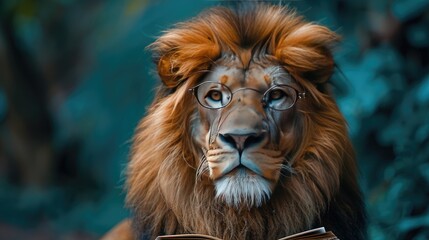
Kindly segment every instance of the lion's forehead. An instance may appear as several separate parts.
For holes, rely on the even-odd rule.
[[[283,67],[274,64],[267,66],[257,63],[251,63],[248,67],[244,68],[241,63],[235,63],[237,64],[219,65],[214,66],[204,80],[205,81],[212,81],[221,83],[226,85],[231,88],[251,87],[251,88],[263,90],[268,88],[273,84],[285,84],[294,85],[296,84],[288,73]]]

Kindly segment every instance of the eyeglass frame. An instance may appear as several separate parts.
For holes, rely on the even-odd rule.
[[[285,111],[293,107],[299,99],[305,99],[306,97],[306,92],[301,92],[294,87],[291,86],[287,84],[275,84],[270,87],[263,93],[260,91],[256,89],[243,87],[233,91],[227,86],[224,84],[214,81],[207,81],[200,83],[193,87],[187,90],[193,94],[199,104],[204,108],[216,110],[224,108],[229,105],[232,101],[234,94],[239,91],[249,89],[247,90],[252,90],[261,94],[263,94],[262,95],[261,102],[264,106],[264,107],[267,106],[267,107],[277,111]],[[231,98],[229,99],[228,103],[223,106],[219,107],[210,107],[205,105],[201,103],[197,95],[197,89],[202,85],[207,83],[215,83],[221,85],[221,86],[226,88],[231,94]],[[265,100],[268,93],[273,89],[280,86],[284,86],[288,87],[292,89],[296,92],[295,98],[293,102],[288,108],[282,109],[278,109],[268,106],[268,105]]]

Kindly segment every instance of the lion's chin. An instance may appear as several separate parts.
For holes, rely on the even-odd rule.
[[[264,178],[244,168],[239,167],[228,174],[219,179],[215,181],[216,197],[221,200],[227,205],[238,209],[245,207],[249,208],[254,207],[258,207],[262,205],[265,201],[269,200],[272,191],[270,182]]]

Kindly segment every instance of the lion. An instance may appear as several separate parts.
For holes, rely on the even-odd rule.
[[[258,4],[252,7],[232,9],[225,7],[213,7],[194,18],[176,25],[161,36],[149,47],[153,52],[159,76],[162,82],[146,115],[137,127],[127,170],[127,206],[132,210],[132,224],[128,224],[136,239],[154,239],[157,235],[187,233],[207,234],[224,239],[276,239],[298,232],[321,226],[333,231],[340,239],[365,239],[365,209],[357,179],[357,168],[353,148],[347,132],[347,125],[337,106],[329,87],[329,80],[335,68],[332,52],[340,37],[326,27],[306,21],[294,11],[284,6]]]

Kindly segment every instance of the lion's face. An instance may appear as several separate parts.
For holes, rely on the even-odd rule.
[[[286,157],[294,143],[293,126],[296,113],[296,103],[301,96],[299,91],[300,87],[284,69],[267,59],[260,59],[250,62],[246,67],[234,57],[228,56],[221,59],[202,80],[199,84],[192,89],[196,100],[199,104],[198,117],[193,121],[194,139],[201,151],[201,160],[202,169],[208,170],[207,174],[214,182],[216,190],[216,196],[231,206],[260,206],[264,200],[269,198],[277,183],[282,172],[289,169]]]
[[[339,40],[337,35],[325,27],[307,22],[283,6],[262,5],[235,11],[223,7],[211,9],[198,17],[178,25],[161,36],[150,46],[162,84],[152,105],[138,127],[134,138],[132,154],[127,173],[127,203],[132,209],[135,217],[134,224],[138,229],[140,236],[191,232],[208,234],[225,239],[275,239],[316,226],[338,226],[337,231],[343,229],[343,223],[357,229],[362,219],[362,207],[356,177],[356,169],[352,147],[348,138],[345,121],[328,89],[331,76],[335,66],[331,51],[333,45]]]

